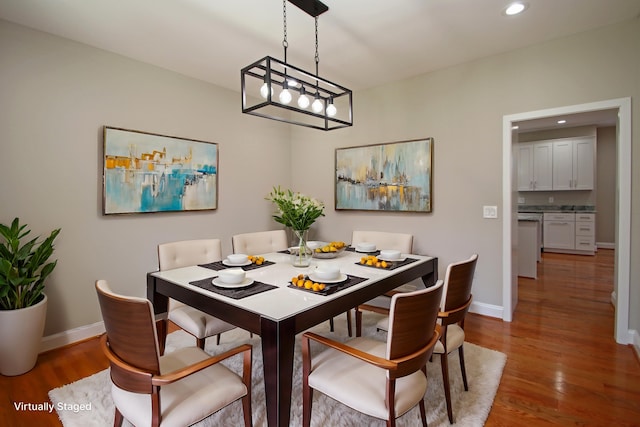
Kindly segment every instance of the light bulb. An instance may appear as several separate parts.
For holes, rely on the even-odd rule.
[[[330,102],[326,109],[326,112],[329,117],[332,117],[336,115],[337,111],[337,109],[333,103],[334,102]]]
[[[288,104],[291,102],[292,98],[292,96],[289,90],[285,88],[285,89],[282,90],[279,95],[279,99],[282,104]]]
[[[269,94],[269,86],[266,82],[261,86],[260,91],[261,96],[266,100]],[[271,88],[271,93],[273,96],[273,91]]]
[[[308,96],[304,94],[301,94],[297,101],[300,108],[305,109],[310,106],[310,100]]]
[[[311,106],[313,112],[316,113],[321,113],[323,110],[323,104],[321,100],[316,96],[316,97]]]

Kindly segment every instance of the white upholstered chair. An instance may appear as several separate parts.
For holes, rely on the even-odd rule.
[[[439,316],[438,317],[442,327],[441,337],[434,349],[434,354],[440,354],[441,365],[449,422],[454,423],[451,399],[448,364],[448,355],[457,349],[465,391],[469,391],[464,360],[463,346],[465,338],[464,327],[464,321],[472,300],[471,290],[478,254],[473,254],[469,259],[448,265],[444,281],[444,287]]]
[[[240,253],[250,255],[255,255],[285,250],[289,247],[285,230],[274,230],[270,231],[255,232],[238,234],[232,236],[232,245],[234,253]]]
[[[190,240],[171,242],[158,245],[159,270],[166,270],[188,266],[211,263],[222,259],[221,239],[199,239],[197,240]],[[204,349],[206,337],[217,335],[217,343],[220,343],[220,334],[235,328],[235,326],[187,305],[171,299],[169,305],[168,319],[196,338],[198,347]]]
[[[454,422],[451,399],[448,363],[448,355],[457,349],[458,351],[462,377],[465,391],[468,391],[468,386],[464,361],[463,345],[465,340],[464,321],[472,300],[471,289],[478,256],[474,253],[469,259],[448,265],[444,280],[443,293],[438,318],[442,328],[440,339],[434,348],[433,353],[440,355],[442,375],[448,416],[450,423]],[[388,331],[389,325],[389,318],[383,318],[377,324],[378,329]]]
[[[375,244],[377,249],[397,250],[404,254],[408,254],[412,253],[413,235],[405,233],[397,233],[377,231],[353,231],[351,245],[354,247],[358,244],[366,242]],[[370,311],[387,314],[390,306],[390,298],[394,293],[401,292],[408,292],[424,287],[424,285],[418,286],[412,281],[399,287],[383,295],[381,295],[356,307],[355,313],[356,319],[356,336],[361,336],[362,311]],[[350,312],[346,313],[350,318]]]
[[[395,294],[391,299],[390,312],[390,328],[386,342],[360,336],[343,344],[310,332],[304,333],[302,339],[303,369],[303,427],[310,425],[314,389],[360,412],[387,421],[387,426],[395,426],[395,420],[417,405],[420,409],[422,425],[427,427],[424,399],[427,387],[426,364],[439,337],[436,321],[442,293],[442,282],[440,279],[433,287],[412,292]],[[311,356],[310,339],[329,348],[317,354]]]
[[[111,390],[115,408],[115,427],[121,426],[124,418],[139,427],[148,426],[185,426],[194,424],[235,401],[242,400],[245,427],[251,426],[251,368],[252,346],[244,344],[212,357],[197,347],[185,347],[164,355],[160,355],[153,308],[150,302],[145,298],[121,296],[113,292],[105,280],[97,280],[96,287],[106,333],[101,339],[102,349],[110,362]],[[243,354],[243,368],[241,377],[218,362],[238,354]]]

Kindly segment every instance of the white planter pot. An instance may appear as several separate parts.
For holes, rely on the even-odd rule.
[[[46,294],[43,300],[33,306],[22,309],[12,310],[0,310],[0,374],[7,376],[19,375],[29,371],[35,366],[40,348],[45,324],[47,301]]]

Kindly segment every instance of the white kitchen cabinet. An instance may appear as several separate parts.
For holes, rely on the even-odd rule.
[[[571,250],[575,250],[575,214],[571,213],[545,213],[544,217],[543,234],[544,250],[553,252],[553,249]]]
[[[518,144],[517,154],[518,170],[518,191],[548,191],[552,190],[552,161],[553,147],[551,142],[534,142]]]
[[[593,255],[596,249],[595,242],[595,214],[591,213],[544,213],[543,236],[543,244],[545,252],[575,253],[580,254]]]
[[[553,165],[552,169],[553,179],[553,190],[594,190],[595,166],[595,137],[581,137],[576,138],[557,140],[553,142]]]

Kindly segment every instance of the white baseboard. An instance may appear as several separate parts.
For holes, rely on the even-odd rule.
[[[601,242],[596,242],[596,247],[599,249],[615,249],[615,243]]]
[[[48,351],[57,348],[93,337],[97,336],[105,332],[104,323],[101,321],[93,324],[84,326],[52,335],[43,337],[40,348],[40,352]]]
[[[637,356],[640,358],[640,334],[635,330],[631,330],[629,331],[631,338],[630,342],[635,350]]]
[[[503,307],[501,306],[494,305],[478,302],[472,302],[472,303],[469,309],[470,312],[491,317],[502,319],[503,317]]]

